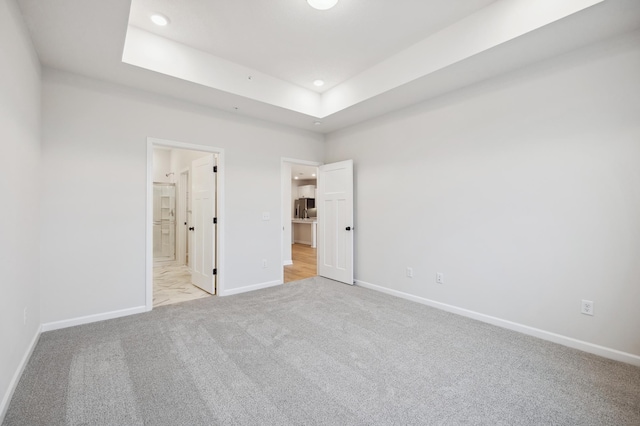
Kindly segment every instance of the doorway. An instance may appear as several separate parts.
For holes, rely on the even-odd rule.
[[[222,177],[223,151],[215,148],[149,138],[147,146],[147,226],[146,309],[150,310],[155,307],[211,296],[222,290],[221,257],[223,246],[223,181]]]
[[[282,258],[283,266],[282,283],[318,275],[350,285],[354,285],[353,244],[354,219],[353,214],[353,160],[347,160],[326,164],[283,158],[281,166],[282,204]],[[305,269],[299,274],[294,273],[296,264],[293,255],[296,242],[306,242],[315,252],[299,252],[300,258],[297,264]],[[307,176],[304,169],[296,169],[303,166],[312,166],[315,174],[310,170],[311,178],[316,178],[317,186],[313,187],[291,183]],[[307,229],[307,239],[300,241],[300,237],[296,235],[294,226],[297,222]],[[314,197],[313,205],[296,202],[295,198],[301,199]],[[303,265],[306,258],[310,263]],[[313,226],[309,226],[310,222],[314,222]],[[311,263],[315,258],[315,266]]]
[[[286,283],[312,277],[317,275],[317,211],[315,203],[317,183],[317,171],[318,163],[296,160],[282,160],[282,197],[283,249],[282,253],[283,263],[283,283]]]

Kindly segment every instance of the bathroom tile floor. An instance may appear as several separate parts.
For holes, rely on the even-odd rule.
[[[191,284],[191,275],[186,265],[180,265],[175,262],[155,262],[153,270],[154,277],[153,288],[153,305],[154,307],[187,301],[210,296],[210,294]]]

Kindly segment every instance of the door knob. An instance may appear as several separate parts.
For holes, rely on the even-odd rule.
[[[187,228],[190,230],[188,231],[194,231],[194,229],[196,228],[192,227]]]
[[[345,229],[347,230],[345,231],[350,231],[351,229],[350,225],[349,227],[348,225]]]

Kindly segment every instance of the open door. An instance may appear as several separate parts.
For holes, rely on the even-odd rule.
[[[188,231],[192,232],[190,256],[192,256],[192,283],[210,293],[215,294],[216,287],[214,270],[215,266],[214,261],[216,255],[215,250],[215,227],[214,223],[216,195],[216,178],[214,170],[214,155],[208,155],[192,162],[192,189],[191,193],[192,199],[192,224]]]
[[[318,275],[348,284],[354,285],[353,267],[353,160],[349,160],[340,162],[319,166],[318,175],[317,209],[318,217]]]

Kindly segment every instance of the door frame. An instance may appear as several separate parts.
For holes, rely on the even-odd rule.
[[[223,294],[225,281],[224,234],[225,215],[224,172],[224,149],[210,146],[188,143],[156,138],[148,137],[147,142],[146,202],[146,216],[145,279],[146,283],[145,290],[145,309],[150,312],[153,308],[153,190],[153,151],[155,147],[200,151],[217,155],[217,172],[216,187],[217,219],[216,239],[215,243],[217,247],[214,262],[217,272],[216,282],[217,286],[216,294]]]
[[[303,165],[317,167],[319,167],[324,164],[321,162],[282,157],[281,158],[281,201],[280,205],[282,210],[281,217],[281,244],[280,251],[281,255],[280,268],[280,283],[284,283],[284,263],[292,259],[285,259],[284,252],[285,243],[291,244],[290,241],[285,242],[284,226],[291,226],[291,209],[290,204],[293,197],[291,193],[291,172],[290,168],[288,169],[289,173],[285,173],[285,163]],[[286,209],[285,206],[286,185],[288,185],[289,197]],[[315,247],[318,251],[319,246]]]

